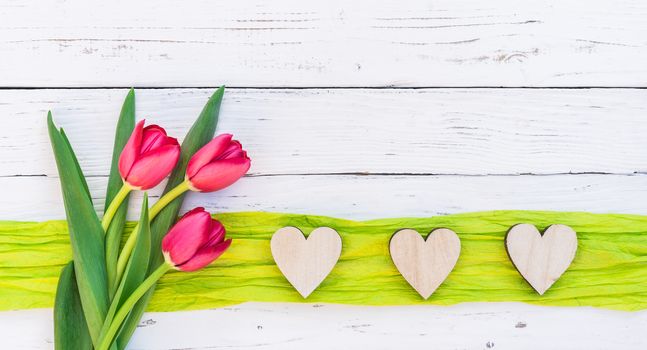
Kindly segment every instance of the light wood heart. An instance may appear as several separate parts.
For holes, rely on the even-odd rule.
[[[460,254],[460,241],[456,233],[448,229],[442,228],[431,231],[426,240],[416,231],[411,229],[404,229],[395,233],[390,242],[390,254],[395,265],[405,279],[425,300],[442,284],[454,267]]]
[[[337,262],[341,254],[342,242],[341,238],[337,232],[331,228],[321,227],[315,229],[306,237],[297,227],[284,227],[275,232],[271,240],[271,251],[277,266],[286,278],[303,297],[307,298],[329,274]]]
[[[509,255],[514,265],[527,282],[541,295],[553,285],[568,268],[575,256],[577,248],[577,233],[567,225],[550,225],[542,236],[535,226],[530,224],[518,224],[511,228],[506,237],[506,244]]]

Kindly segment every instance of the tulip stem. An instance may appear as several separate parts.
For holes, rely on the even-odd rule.
[[[149,213],[151,222],[154,217],[160,213],[163,208],[164,208],[172,201],[190,189],[188,181],[184,181],[172,189],[161,197],[151,208]]]
[[[161,197],[151,208],[149,212],[149,221],[151,222],[161,211],[165,207],[172,201],[190,189],[188,181],[184,181]],[[129,259],[135,244],[139,229],[137,225],[131,233],[122,249],[117,262],[115,285],[118,285],[122,277],[124,270]]]
[[[104,214],[101,223],[105,234],[108,229],[113,218],[120,206],[132,189],[125,181],[122,186],[109,205]]]
[[[100,338],[99,345],[96,350],[105,350],[109,349],[121,325],[134,306],[145,293],[170,269],[173,268],[166,262],[161,265],[147,278],[133,292],[123,303],[115,315],[107,331],[104,336]],[[119,302],[118,300],[113,300],[113,304]]]

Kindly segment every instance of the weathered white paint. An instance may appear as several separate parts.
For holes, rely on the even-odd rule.
[[[335,89],[285,90],[228,89],[219,130],[236,133],[254,159],[252,175],[220,193],[189,195],[185,209],[202,204],[212,211],[260,210],[317,214],[357,219],[433,215],[495,209],[525,209],[635,213],[647,213],[647,178],[644,174],[646,91],[634,89],[552,90],[502,89],[433,89],[411,90]],[[403,344],[412,350],[430,347],[480,349],[494,346],[505,349],[558,347],[568,349],[643,348],[645,339],[631,336],[646,323],[645,313],[613,313],[601,310],[573,308],[541,308],[518,304],[469,304],[447,308],[362,308],[338,306],[247,304],[240,307],[193,312],[148,314],[138,334],[133,340],[132,349],[192,349],[217,348],[304,349],[362,347],[389,349]],[[97,210],[101,210],[114,123],[126,90],[91,90],[0,90],[0,114],[4,121],[0,130],[0,187],[6,195],[0,198],[1,219],[30,220],[62,219],[64,215],[59,186],[44,123],[46,109],[53,109],[58,124],[66,128],[86,173]],[[163,125],[174,135],[183,135],[213,89],[138,90],[138,115]],[[0,336],[4,348],[52,349],[50,310],[0,312]],[[136,195],[130,217],[136,217],[141,196]]]
[[[233,132],[253,157],[251,174],[327,174],[331,173],[464,174],[472,175],[529,173],[540,174],[595,172],[628,174],[647,171],[647,90],[635,89],[405,89],[334,89],[282,90],[228,89],[223,103],[219,132]],[[47,134],[45,118],[48,109],[52,109],[57,125],[64,127],[87,175],[107,175],[115,126],[126,90],[0,90],[0,116],[7,121],[0,130],[0,176],[57,174]],[[145,90],[136,91],[138,117],[165,126],[170,134],[182,138],[214,89]]]
[[[212,86],[224,83],[233,86],[620,86],[645,86],[647,74],[647,9],[641,0],[590,0],[584,5],[578,0],[546,0],[534,1],[496,0],[489,1],[415,0],[404,3],[400,0],[318,1],[279,0],[211,1],[192,1],[190,6],[171,0],[147,1],[13,0],[0,3],[0,86]]]
[[[209,349],[343,350],[350,349],[390,350],[395,349],[521,349],[600,350],[615,349],[644,350],[644,330],[647,326],[647,311],[628,313],[586,308],[540,307],[517,303],[469,303],[446,307],[368,307],[314,304],[248,303],[237,306],[211,310],[165,313],[146,313],[130,345],[130,350]],[[3,349],[53,349],[53,338],[51,309],[37,309],[20,311],[0,312],[0,329],[4,336]]]
[[[217,193],[191,193],[186,199],[183,212],[199,205],[213,212],[252,211],[268,211],[324,215],[359,220],[392,217],[419,217],[500,209],[576,211],[647,214],[647,176],[598,175],[514,176],[390,176],[316,175],[312,176],[290,175],[278,176],[246,177],[231,187]],[[0,220],[28,220],[64,219],[65,215],[58,179],[53,177],[0,177],[0,187],[4,193],[0,198]],[[93,178],[88,181],[97,211],[103,211],[107,177]],[[134,193],[129,216],[133,221],[138,218],[142,198],[141,193]],[[158,198],[163,186],[151,190],[151,202]]]
[[[647,79],[647,6],[640,0],[601,1],[552,0],[434,1],[343,1],[249,0],[224,2],[201,0],[181,3],[174,1],[11,0],[0,3],[0,87],[216,86],[275,87],[644,86]],[[538,209],[646,213],[647,103],[646,90],[409,89],[228,89],[219,130],[236,133],[253,156],[252,176],[218,194],[191,195],[186,206],[204,204],[212,211],[263,210],[319,214],[358,219],[394,216],[424,216],[488,209]],[[645,349],[647,312],[626,313],[586,308],[553,308],[514,304],[467,304],[448,307],[361,307],[295,304],[245,304],[237,307],[189,312],[147,314],[132,344],[132,349],[203,349],[226,348],[289,349],[430,349]],[[0,219],[39,220],[63,218],[62,204],[44,122],[45,111],[52,108],[57,122],[68,131],[90,183],[97,208],[101,209],[114,123],[126,90],[0,90]],[[138,116],[163,124],[173,135],[183,135],[213,89],[138,90]],[[0,347],[10,349],[53,349],[51,309],[0,312]]]

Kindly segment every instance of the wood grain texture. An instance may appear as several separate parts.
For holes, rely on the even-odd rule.
[[[155,6],[143,1],[90,2],[81,0],[66,1],[46,0],[42,1],[14,0],[0,6],[0,54],[4,64],[0,65],[0,86],[216,86],[223,83],[232,86],[612,86],[645,86],[647,53],[647,9],[641,0],[588,1],[585,7],[575,0],[545,0],[521,3],[512,0],[476,1],[409,1],[405,4],[397,0],[304,2],[295,0],[220,2],[201,0],[179,9],[177,1],[168,0],[156,1]]]
[[[459,89],[387,90],[347,89],[276,90],[230,89],[224,104],[220,132],[235,132],[255,158],[251,176],[217,194],[191,194],[184,209],[203,204],[211,211],[265,210],[329,215],[354,219],[435,215],[491,209],[539,209],[638,213],[647,213],[647,178],[644,173],[646,91],[631,89],[595,90]],[[508,349],[557,347],[567,349],[619,347],[629,349],[644,349],[644,339],[633,338],[647,325],[644,313],[613,313],[588,309],[537,308],[525,305],[473,304],[451,308],[362,308],[298,305],[252,305],[233,308],[173,314],[151,314],[144,319],[131,349],[163,349],[219,347],[242,347],[270,349],[337,348],[383,344],[386,349],[401,345],[405,338],[410,348],[445,347],[460,347]],[[86,170],[97,210],[103,207],[110,139],[125,90],[0,90],[0,148],[1,219],[40,220],[64,218],[59,188],[41,118],[50,107],[67,130]],[[212,89],[138,90],[138,114],[168,127],[172,134],[183,135]],[[0,333],[7,348],[51,349],[51,310],[0,313]],[[307,131],[310,127],[319,130],[285,144],[284,130]],[[141,197],[136,196],[130,218],[136,218]],[[214,335],[213,324],[220,325],[218,335]],[[398,135],[408,133],[407,144]],[[314,331],[313,322],[324,326]],[[180,328],[185,336],[174,336]]]
[[[601,213],[619,213],[642,214],[647,213],[647,176],[598,175],[514,176],[388,176],[320,175],[312,176],[290,175],[278,176],[246,177],[231,187],[215,193],[192,193],[186,198],[182,213],[196,206],[204,206],[209,212],[267,211],[321,215],[360,220],[393,217],[423,217],[454,213],[508,209],[531,210],[582,211]],[[53,177],[0,177],[0,187],[3,191],[0,201],[0,219],[31,221],[65,218],[58,179]],[[103,208],[107,177],[92,177],[88,181],[96,210],[100,212]],[[135,193],[130,202],[129,218],[135,221],[138,217],[142,198],[141,193]],[[159,198],[161,187],[151,190],[151,203]]]
[[[310,232],[307,237],[296,227],[285,227],[278,230],[271,238],[271,251],[276,264],[285,277],[301,295],[305,299],[319,286],[332,270],[340,257],[342,249],[342,239],[334,229],[327,227],[319,227]]]
[[[146,313],[130,345],[131,350],[170,350],[175,349],[198,350],[220,348],[278,350],[323,350],[364,349],[387,350],[405,347],[409,349],[468,349],[539,350],[548,349],[581,350],[583,345],[589,350],[625,349],[630,350],[644,350],[643,332],[647,324],[647,311],[629,313],[587,308],[542,307],[516,303],[470,303],[438,307],[423,306],[409,307],[367,307],[313,304],[246,303],[235,307],[186,312],[160,313]],[[9,336],[3,337],[2,346],[8,349],[52,349],[51,310],[35,309],[19,311],[0,312],[0,330]]]
[[[457,174],[464,175],[594,173],[634,174],[647,172],[647,122],[647,89],[583,89],[579,90],[541,89],[384,89],[323,89],[289,90],[228,89],[225,95],[218,132],[231,132],[242,142],[252,158],[251,175],[301,174]],[[92,176],[107,175],[115,125],[126,90],[0,90],[0,120],[4,121],[0,133],[0,175],[57,175],[45,126],[46,111],[52,108],[56,123],[65,128],[86,174]],[[182,138],[214,89],[155,89],[136,91],[138,118],[163,125],[172,136]]]
[[[169,86],[311,87],[564,86],[645,86],[647,71],[647,8],[641,0],[597,1],[488,1],[356,1],[300,2],[295,0],[219,2],[200,0],[183,5],[173,0],[92,2],[77,0],[12,1],[0,2],[0,86],[48,87]],[[235,132],[253,156],[252,176],[218,194],[188,196],[187,207],[205,203],[210,211],[265,210],[299,212],[360,219],[393,216],[424,216],[495,208],[572,210],[647,213],[646,140],[647,91],[643,90],[519,90],[515,89],[329,90],[229,90],[224,104],[220,131]],[[369,308],[322,305],[246,304],[238,307],[194,312],[147,314],[133,340],[132,349],[258,348],[263,349],[429,348],[506,349],[644,349],[647,312],[623,313],[583,308],[547,308],[516,304],[473,304],[434,308]],[[66,127],[89,179],[97,210],[102,207],[112,134],[125,90],[1,90],[0,95],[0,190],[0,219],[41,220],[63,218],[60,195],[43,121],[46,110],[53,108],[57,121]],[[183,135],[213,89],[138,90],[138,115],[167,126],[172,134]],[[51,309],[0,313],[1,348],[52,349]],[[293,131],[287,143],[284,129]]]
[[[518,224],[511,228],[506,237],[506,245],[508,253],[514,265],[527,282],[541,295],[552,286],[567,269],[573,260],[577,250],[577,236],[575,231],[566,225],[554,224],[549,226],[542,235],[533,224]]]
[[[459,257],[461,244],[457,234],[450,229],[440,228],[432,231],[425,239],[417,231],[410,229],[398,230],[391,239],[389,246],[391,257],[398,270],[407,281],[424,299],[428,299],[447,277],[454,267]]]

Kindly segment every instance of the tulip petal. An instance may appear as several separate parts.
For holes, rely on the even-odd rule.
[[[196,208],[181,218],[170,230],[164,238],[162,244],[162,251],[168,254],[173,264],[177,266],[185,262],[193,257],[209,238],[209,233],[211,226],[211,215],[202,208]]]
[[[205,242],[203,246],[213,246],[223,241],[226,233],[225,227],[216,219],[212,219],[212,227],[209,236],[208,240]]]
[[[177,266],[178,269],[189,272],[198,270],[208,265],[214,261],[218,258],[228,249],[231,244],[232,240],[229,239],[214,246],[209,247],[205,247],[201,249],[189,260],[183,264]]]
[[[167,136],[166,130],[160,126],[156,124],[150,124],[144,128],[144,133],[149,132],[158,132],[164,135],[165,136]]]
[[[210,213],[206,211],[204,207],[196,207],[188,211],[184,214],[182,216],[180,219],[180,220],[186,217],[192,216],[193,215],[199,212],[205,212],[208,214]]]
[[[244,157],[246,153],[242,148],[242,146],[239,141],[233,140],[232,141],[229,147],[220,155],[216,158],[219,160]]]
[[[251,163],[250,158],[236,158],[232,159],[222,160],[208,164],[201,169],[195,176],[189,179],[191,186],[196,189],[202,192],[210,192],[219,190],[229,186],[239,179],[249,170]]]
[[[125,179],[128,175],[135,161],[139,155],[139,151],[142,139],[143,127],[145,120],[141,120],[141,121],[137,123],[131,135],[123,149],[119,159],[119,170],[121,177]]]
[[[193,176],[204,166],[210,162],[220,154],[227,149],[232,139],[233,135],[229,134],[220,134],[196,152],[191,158],[188,163],[186,173],[189,178]]]
[[[180,152],[180,146],[171,144],[162,146],[145,154],[135,162],[129,174],[125,179],[132,187],[144,190],[154,187],[162,181],[173,169],[179,160]]]
[[[157,148],[165,144],[167,140],[167,135],[164,129],[156,125],[150,125],[145,127],[143,131],[142,141],[140,149],[140,155]]]

